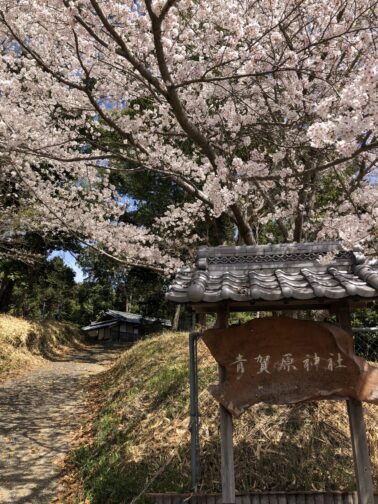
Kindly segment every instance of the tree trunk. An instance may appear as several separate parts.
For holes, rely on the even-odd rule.
[[[6,272],[1,283],[0,290],[0,312],[6,312],[9,307],[10,300],[13,290],[15,284],[14,280],[10,279],[7,274]]]
[[[235,203],[230,207],[233,213],[238,229],[243,240],[246,245],[255,245],[256,243],[255,239],[252,232],[251,228],[244,218],[240,209]]]

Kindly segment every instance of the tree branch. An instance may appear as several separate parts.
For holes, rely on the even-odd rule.
[[[160,13],[159,17],[159,21],[162,22],[168,13],[169,11],[179,0],[167,0],[166,4],[163,7]]]
[[[119,50],[115,52],[120,55],[126,58],[139,73],[162,94],[166,97],[166,92],[157,78],[153,76],[151,72],[134,57],[128,48],[122,37],[118,33],[114,27],[111,24],[108,19],[103,12],[96,0],[90,0],[92,5],[100,19],[103,25],[110,35],[119,46]]]

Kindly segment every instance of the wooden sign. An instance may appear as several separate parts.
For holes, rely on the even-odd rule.
[[[378,404],[378,368],[371,367],[364,359],[354,355],[352,335],[340,328],[330,324],[299,320],[283,317],[254,319],[246,324],[225,329],[211,329],[204,332],[203,340],[218,363],[225,368],[226,378],[221,384],[209,386],[209,391],[233,416],[239,416],[251,405],[261,402],[273,404],[286,404],[323,399],[343,399],[352,398]]]

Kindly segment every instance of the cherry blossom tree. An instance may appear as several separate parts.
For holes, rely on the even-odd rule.
[[[339,237],[347,244],[376,244],[378,215],[377,160],[377,2],[372,0],[203,0],[0,0],[0,26],[2,57],[0,84],[0,157],[4,177],[11,177],[26,190],[38,216],[31,224],[48,232],[64,228],[89,245],[130,264],[147,265],[158,270],[176,267],[177,236],[196,243],[195,224],[205,218],[226,215],[234,222],[238,243],[253,244],[260,241],[261,227],[273,222],[281,241]],[[180,205],[172,204],[150,229],[119,222],[119,217],[125,210],[125,203],[110,182],[113,171],[136,173],[149,170],[168,178],[189,195],[188,201]]]

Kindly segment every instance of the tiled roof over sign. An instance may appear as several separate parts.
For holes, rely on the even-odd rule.
[[[166,299],[179,303],[214,303],[222,301],[252,301],[256,300],[273,301],[289,299],[306,300],[319,298],[335,300],[349,297],[378,298],[378,267],[367,261],[360,249],[345,251],[338,242],[312,243],[232,247],[199,248],[195,268],[183,268],[179,270],[166,295]]]

